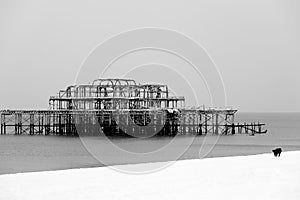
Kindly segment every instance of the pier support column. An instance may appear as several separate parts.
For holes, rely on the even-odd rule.
[[[59,135],[63,135],[62,121],[62,115],[60,112],[58,115],[58,131]]]
[[[18,113],[15,113],[14,115],[15,119],[14,123],[15,122],[14,128],[15,126],[15,135],[18,135],[19,134],[18,129],[19,131],[18,120],[19,122],[18,117]]]
[[[238,133],[241,134],[242,134],[242,128],[238,122]]]
[[[205,129],[205,135],[207,135],[208,131],[208,126],[207,121],[208,119],[206,113],[205,116],[205,125],[204,123]]]
[[[235,133],[235,126],[232,122],[232,135],[236,134]]]
[[[22,114],[20,113],[16,113],[14,114],[15,116],[15,126],[14,124],[15,128],[15,134],[18,135],[22,134]]]
[[[7,116],[3,115],[3,134],[6,134],[6,117]]]
[[[182,129],[182,135],[186,135],[186,123],[187,119],[186,121],[187,115],[185,114],[183,114],[183,118],[182,122],[183,120]]]
[[[71,114],[66,114],[66,122],[65,120],[66,126],[66,135],[71,135]]]
[[[19,134],[22,134],[22,125],[23,127],[22,122],[22,113],[19,114],[19,119],[18,123],[19,127]]]
[[[32,113],[30,113],[30,118],[29,133],[30,135],[34,135],[34,114]]]
[[[211,121],[210,119],[211,125],[211,131],[214,136],[215,132],[215,115],[213,114],[211,114]]]
[[[0,117],[1,121],[1,135],[4,134],[4,129],[3,131],[4,125],[4,115],[1,113]]]
[[[202,123],[203,118],[202,120],[202,116],[198,111],[197,115],[198,113],[199,119],[198,126],[199,124],[198,131],[198,135],[202,135],[202,127],[203,121]]]
[[[248,127],[246,123],[244,124],[245,132],[247,135],[248,133]]]
[[[49,135],[50,133],[50,115],[46,114],[45,115],[45,135]]]
[[[43,134],[44,120],[44,119],[43,115],[39,114],[39,126],[38,124],[39,128],[39,134]]]
[[[218,114],[215,114],[215,134],[218,135],[219,133],[219,118]]]

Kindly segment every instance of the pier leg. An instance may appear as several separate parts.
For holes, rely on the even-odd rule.
[[[41,134],[41,116],[39,113],[38,118],[38,134]]]
[[[207,119],[207,115],[205,115],[205,136],[208,132],[208,128]]]
[[[226,136],[228,133],[228,128],[227,124],[225,124],[225,128],[224,133]]]
[[[44,115],[42,115],[41,118],[41,134],[43,134],[44,128],[43,129],[44,125]]]
[[[63,135],[62,122],[62,114],[59,114],[58,119],[58,131],[59,135]]]
[[[3,117],[3,133],[5,136],[6,132],[6,116],[5,115],[1,116]]]
[[[71,114],[67,114],[66,119],[66,135],[70,135],[71,133]]]
[[[216,114],[215,119],[215,134],[218,135],[219,133],[219,118],[218,114]]]
[[[18,135],[22,134],[22,114],[20,113],[16,113],[14,114],[15,116],[15,126],[14,124],[15,130],[15,134]]]
[[[45,125],[45,135],[49,135],[50,133],[50,117],[47,113],[45,116],[45,122],[46,120]]]
[[[30,115],[30,122],[29,133],[30,135],[34,135],[34,115],[32,112]]]
[[[214,122],[215,118],[214,114],[210,114],[212,115],[211,122],[211,127],[212,125],[211,129],[213,136],[215,133],[215,120]]]
[[[15,135],[16,135],[20,134],[18,132],[18,114],[16,113],[14,114],[15,120],[15,126],[14,124],[15,131]]]
[[[235,133],[235,126],[236,125],[232,124],[232,135],[236,134]]]
[[[19,116],[18,122],[18,126],[19,132],[18,130],[19,134],[22,134],[22,113],[20,113]]]
[[[4,134],[3,127],[3,115],[2,114],[0,115],[1,121],[1,135]]]
[[[200,122],[199,127],[199,131],[198,135],[202,135],[202,124]]]
[[[54,134],[57,135],[58,133],[57,126],[58,122],[58,118],[57,114],[53,114],[53,122],[52,126]]]
[[[19,117],[19,122],[18,120],[19,128],[19,133],[22,134],[22,115],[20,112]]]

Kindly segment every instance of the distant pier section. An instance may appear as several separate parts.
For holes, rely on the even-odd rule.
[[[159,84],[139,84],[130,79],[96,79],[92,84],[68,86],[65,90],[60,90],[57,96],[51,96],[49,100],[49,109],[45,110],[0,110],[1,124],[1,134],[14,134],[19,135],[23,134],[36,135],[69,135],[73,136],[84,135],[99,135],[104,134],[108,136],[133,136],[137,137],[158,136],[193,135],[208,135],[206,134],[221,135],[248,134],[250,135],[261,134],[268,132],[264,128],[265,124],[257,122],[239,124],[235,122],[235,113],[238,111],[233,109],[203,108],[185,108],[185,98],[182,96],[171,96],[167,85]]]

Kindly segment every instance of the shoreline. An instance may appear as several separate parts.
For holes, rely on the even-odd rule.
[[[143,165],[160,163],[177,162],[185,161],[202,160],[208,160],[222,158],[235,158],[246,157],[264,155],[273,155],[272,152],[261,152],[263,153],[249,154],[242,155],[224,156],[207,157],[201,158],[193,158],[187,159],[189,158],[184,159],[172,160],[152,162],[132,163],[121,164],[105,165],[97,166],[99,165],[92,166],[80,167],[66,168],[49,170],[33,171],[27,171],[23,172],[11,173],[1,174],[0,172],[0,179],[1,177],[1,176],[12,175],[25,174],[38,173],[55,172],[73,170],[89,169],[102,168],[108,168],[112,167],[113,168],[119,166],[138,165]],[[289,150],[284,152],[282,153],[285,153],[300,152],[300,150]]]

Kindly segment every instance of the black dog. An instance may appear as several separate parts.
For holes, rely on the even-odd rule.
[[[271,151],[273,152],[275,157],[280,157],[280,155],[282,151],[282,149],[281,148],[277,148]]]

